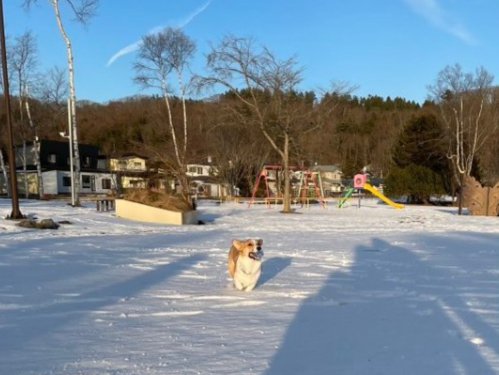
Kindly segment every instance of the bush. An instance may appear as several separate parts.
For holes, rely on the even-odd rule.
[[[162,191],[154,190],[141,189],[137,189],[128,192],[124,198],[130,201],[147,205],[154,207],[165,209],[178,212],[183,212],[192,210],[193,208],[191,204],[180,196],[172,195]]]
[[[404,168],[395,167],[385,181],[385,188],[388,195],[393,196],[407,195],[408,199],[408,203],[429,203],[431,195],[440,195],[445,193],[442,177],[430,169],[419,165],[411,164]]]

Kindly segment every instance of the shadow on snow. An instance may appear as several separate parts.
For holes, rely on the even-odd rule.
[[[428,253],[422,255],[399,246],[393,246],[384,240],[373,238],[371,246],[358,246],[355,250],[355,262],[347,272],[333,272],[317,294],[305,300],[290,325],[277,352],[272,359],[265,375],[285,374],[441,374],[461,373],[470,374],[496,374],[499,369],[499,338],[497,329],[472,310],[465,297],[484,300],[496,312],[499,307],[496,298],[499,280],[483,272],[479,265],[481,251],[494,251],[498,240],[497,235],[464,233],[461,241],[447,237],[429,236],[412,239]],[[489,355],[488,360],[472,340],[477,337],[483,339]],[[437,252],[439,246],[452,248],[441,255]],[[470,252],[476,252],[476,257],[470,257]],[[428,254],[433,260],[426,261]]]

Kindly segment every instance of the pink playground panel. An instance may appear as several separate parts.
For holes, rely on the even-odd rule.
[[[358,174],[354,176],[354,188],[360,189],[358,188],[363,188],[365,184],[367,181],[367,176],[364,174]]]

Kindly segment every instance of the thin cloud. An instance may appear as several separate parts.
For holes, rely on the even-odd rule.
[[[184,18],[179,21],[173,23],[175,28],[184,28],[192,22],[197,16],[205,11],[213,0],[209,0],[201,6],[196,9]],[[118,59],[124,56],[134,52],[138,50],[141,46],[142,40],[139,40],[121,49],[112,56],[108,61],[106,65],[108,67],[114,63]],[[157,33],[164,29],[164,26],[157,26],[148,32],[149,35]]]
[[[404,0],[412,9],[416,13],[422,16],[433,25],[447,33],[456,37],[465,43],[471,45],[476,44],[476,40],[472,34],[468,31],[466,27],[457,20],[448,12],[440,6],[438,0]]]
[[[179,23],[177,27],[179,28],[183,28],[193,21],[193,19],[206,10],[210,4],[211,4],[212,0],[208,0],[205,4],[198,8]]]
[[[136,51],[140,48],[141,42],[142,41],[137,41],[123,48],[116,53],[108,60],[107,65],[108,67],[113,64],[116,60],[126,55]]]

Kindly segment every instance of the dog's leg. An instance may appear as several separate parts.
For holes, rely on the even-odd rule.
[[[240,290],[244,290],[244,287],[242,283],[236,278],[234,280],[234,285],[236,289]]]
[[[256,284],[256,282],[254,283],[252,283],[246,286],[246,288],[244,288],[244,291],[248,292],[253,290],[255,288]]]
[[[232,247],[231,246],[228,257],[228,272],[231,278],[234,278],[236,267],[237,258],[239,253],[236,248]]]

